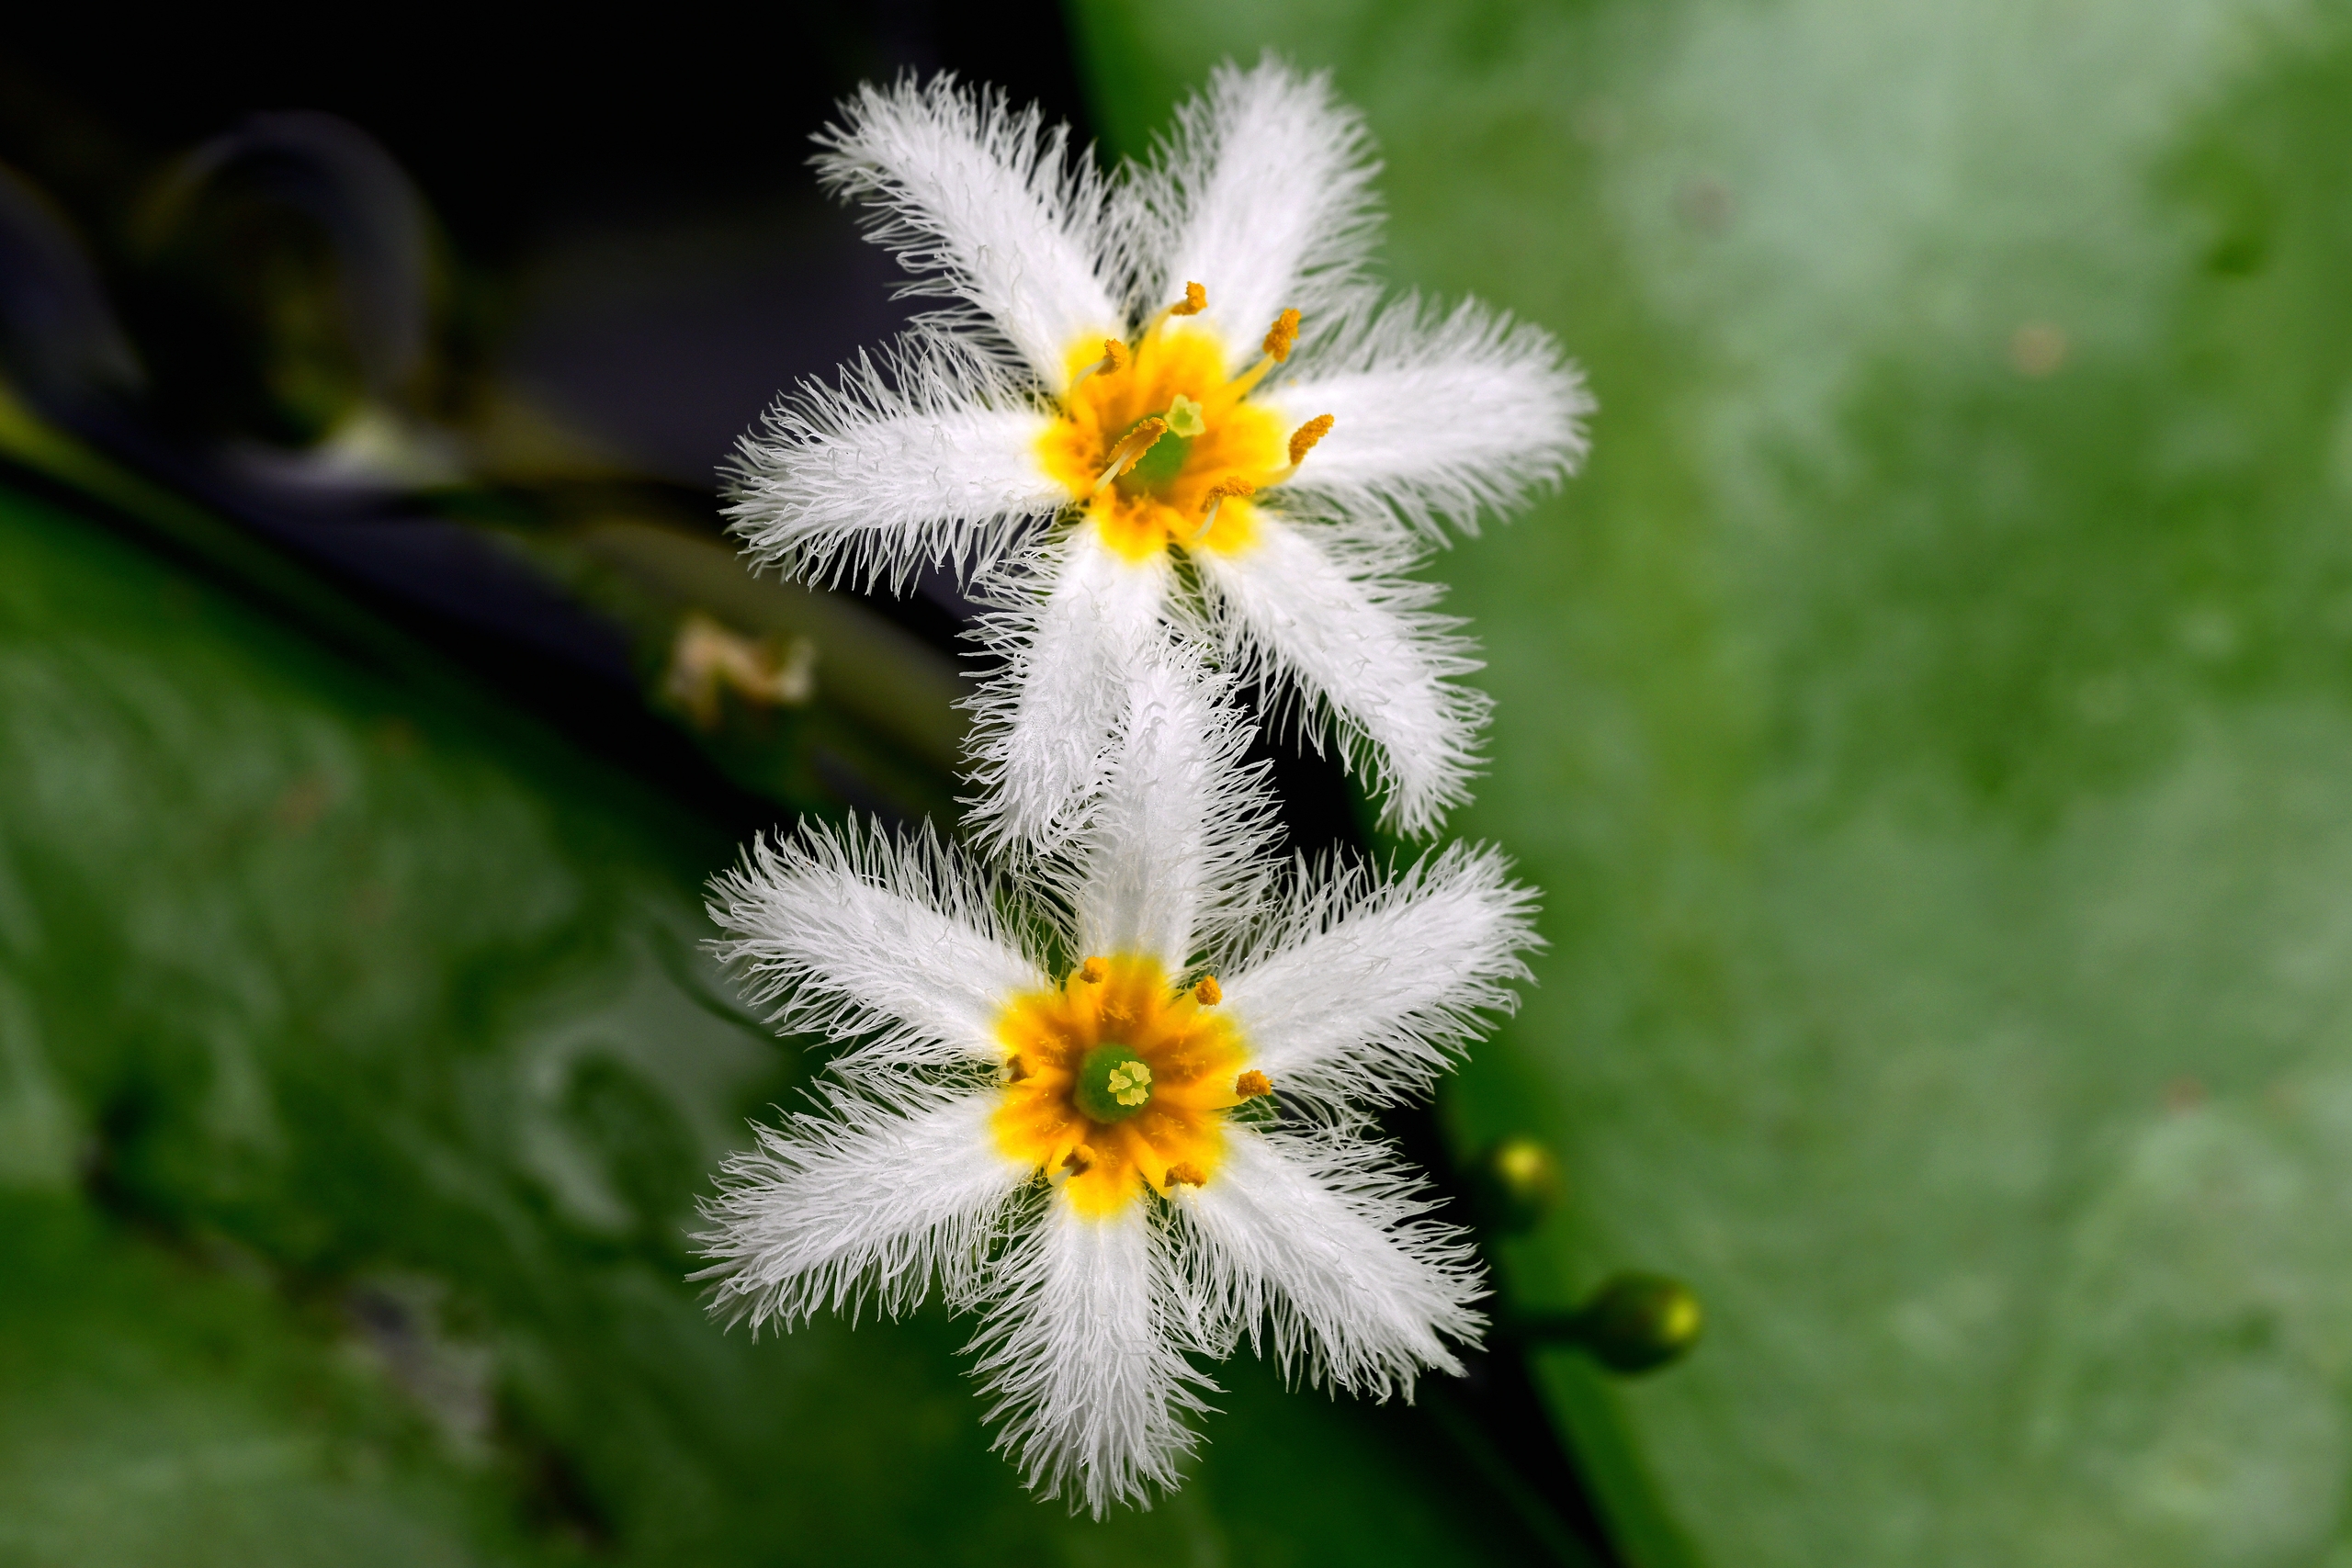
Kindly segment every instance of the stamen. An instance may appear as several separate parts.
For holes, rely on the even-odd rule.
[[[1203,523],[1187,542],[1195,544],[1204,537],[1213,526],[1218,511],[1227,500],[1245,498],[1254,493],[1256,486],[1245,480],[1227,479],[1212,485],[1206,493]]]
[[[1132,362],[1132,355],[1125,344],[1114,338],[1106,338],[1103,342],[1104,353],[1102,358],[1088,366],[1074,378],[1065,397],[1076,391],[1084,381],[1096,373],[1115,373],[1126,369]]]
[[[1101,984],[1107,976],[1107,965],[1102,957],[1091,956],[1084,960],[1078,972],[1078,977],[1089,984]]]
[[[1331,429],[1335,423],[1334,416],[1325,413],[1308,421],[1294,433],[1289,443],[1289,465],[1268,475],[1261,482],[1265,487],[1285,483],[1298,472],[1306,456]]]
[[[1084,1173],[1091,1168],[1096,1158],[1095,1153],[1089,1145],[1080,1144],[1074,1147],[1065,1158],[1060,1168],[1051,1179],[1057,1182]]]
[[[1017,1054],[1009,1057],[1006,1064],[1006,1076],[1005,1080],[1008,1084],[1020,1082],[1031,1076],[1029,1069],[1022,1057]]]
[[[1179,1184],[1203,1188],[1206,1182],[1206,1175],[1198,1165],[1188,1161],[1180,1161],[1168,1167],[1165,1175],[1166,1186],[1171,1190]]]
[[[1263,353],[1276,362],[1285,362],[1296,344],[1301,319],[1300,311],[1294,308],[1283,310],[1261,343]]]
[[[1204,286],[1196,282],[1186,282],[1184,299],[1165,308],[1152,318],[1138,337],[1138,342],[1146,341],[1157,333],[1170,317],[1187,317],[1200,314],[1206,307],[1206,294]]]
[[[1227,384],[1223,393],[1237,400],[1250,392],[1276,364],[1285,362],[1295,348],[1302,316],[1296,309],[1284,309],[1271,327],[1262,343],[1263,356],[1250,368]]]
[[[1097,496],[1125,472],[1133,468],[1169,428],[1169,421],[1155,414],[1143,419],[1112,452],[1108,466],[1097,479],[1090,497]]]
[[[1267,1076],[1259,1070],[1242,1072],[1237,1078],[1234,1092],[1244,1100],[1272,1094],[1272,1087]]]
[[[1294,471],[1311,449],[1330,432],[1336,423],[1333,415],[1327,413],[1312,418],[1293,434],[1288,444],[1288,452],[1291,467]]]
[[[1221,988],[1214,976],[1204,976],[1193,989],[1193,994],[1196,1001],[1202,1006],[1216,1006],[1222,1000]]]

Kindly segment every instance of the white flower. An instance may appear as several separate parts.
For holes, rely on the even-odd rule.
[[[1154,164],[1106,180],[1037,117],[948,80],[863,91],[820,138],[822,178],[870,205],[873,237],[897,250],[917,292],[954,299],[887,353],[784,398],[738,451],[729,515],[757,558],[796,575],[902,582],[924,563],[958,562],[1003,609],[981,631],[1012,676],[980,699],[976,747],[989,796],[974,826],[998,844],[1056,842],[1099,777],[1128,672],[1170,623],[1205,634],[1229,665],[1385,789],[1390,825],[1424,834],[1464,795],[1487,699],[1449,679],[1476,667],[1424,584],[1403,576],[1453,524],[1466,530],[1574,468],[1589,400],[1548,335],[1469,303],[1445,312],[1408,299],[1381,309],[1363,267],[1376,229],[1367,134],[1328,87],[1272,62],[1217,72],[1205,98],[1185,105]]]
[[[849,1042],[823,1081],[821,1102],[728,1164],[704,1240],[718,1314],[790,1325],[821,1309],[906,1311],[937,1280],[949,1303],[985,1314],[972,1346],[1001,1434],[1031,1485],[1093,1509],[1175,1485],[1209,1382],[1186,1355],[1229,1355],[1243,1334],[1295,1376],[1385,1398],[1430,1367],[1459,1371],[1445,1340],[1475,1337],[1482,1276],[1461,1234],[1429,1218],[1420,1183],[1366,1127],[1363,1110],[1423,1092],[1486,1008],[1508,1008],[1531,933],[1531,898],[1491,852],[1449,849],[1396,879],[1278,866],[1265,855],[1271,804],[1260,775],[1237,767],[1246,731],[1193,670],[1165,649],[1139,665],[1102,786],[1067,856],[1039,867],[1050,886],[1025,908],[930,833],[897,842],[876,829],[762,841],[716,888],[725,953],[781,1025]]]

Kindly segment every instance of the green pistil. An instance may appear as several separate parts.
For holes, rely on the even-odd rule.
[[[1182,471],[1192,443],[1191,439],[1164,433],[1136,464],[1114,482],[1119,491],[1129,497],[1161,493]]]
[[[1115,481],[1121,492],[1128,496],[1160,493],[1182,474],[1194,439],[1206,433],[1201,404],[1179,393],[1162,416],[1169,427],[1125,475]]]
[[[1091,1121],[1102,1123],[1114,1122],[1134,1115],[1150,1102],[1151,1069],[1135,1051],[1122,1043],[1103,1043],[1089,1052],[1079,1066],[1074,1092],[1077,1108]]]

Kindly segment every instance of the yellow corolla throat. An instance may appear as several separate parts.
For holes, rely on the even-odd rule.
[[[1307,451],[1332,427],[1330,416],[1319,416],[1286,436],[1279,417],[1246,398],[1272,366],[1287,360],[1297,338],[1298,313],[1286,310],[1269,331],[1257,361],[1238,375],[1231,374],[1225,344],[1213,331],[1181,321],[1204,309],[1206,295],[1191,284],[1185,299],[1161,312],[1131,344],[1117,339],[1085,341],[1070,349],[1061,415],[1040,439],[1039,458],[1114,549],[1131,560],[1146,560],[1172,546],[1238,554],[1255,538],[1255,491],[1290,478]]]
[[[1233,1107],[1272,1089],[1263,1075],[1242,1068],[1248,1054],[1239,1033],[1216,1008],[1221,998],[1214,978],[1178,991],[1157,961],[1134,953],[1089,958],[1056,989],[1018,996],[1001,1013],[995,1032],[1006,1054],[1003,1098],[991,1123],[1002,1152],[1048,1177],[1080,1212],[1100,1215],[1182,1185],[1204,1186],[1214,1179],[1223,1153],[1225,1114]]]

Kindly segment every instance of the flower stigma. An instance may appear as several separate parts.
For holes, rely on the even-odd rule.
[[[1000,1150],[1047,1178],[1081,1213],[1106,1215],[1174,1184],[1203,1186],[1214,1179],[1224,1152],[1226,1113],[1254,1096],[1243,1087],[1258,1076],[1243,1069],[1249,1053],[1237,1027],[1214,1008],[1214,981],[1181,987],[1156,960],[1134,953],[1090,957],[1057,987],[1016,997],[1001,1013],[995,1029],[1008,1063],[991,1127]]]
[[[1141,1110],[1150,1100],[1151,1069],[1148,1062],[1125,1044],[1110,1041],[1094,1046],[1080,1062],[1073,1088],[1073,1102],[1090,1120],[1105,1124],[1124,1121]]]

